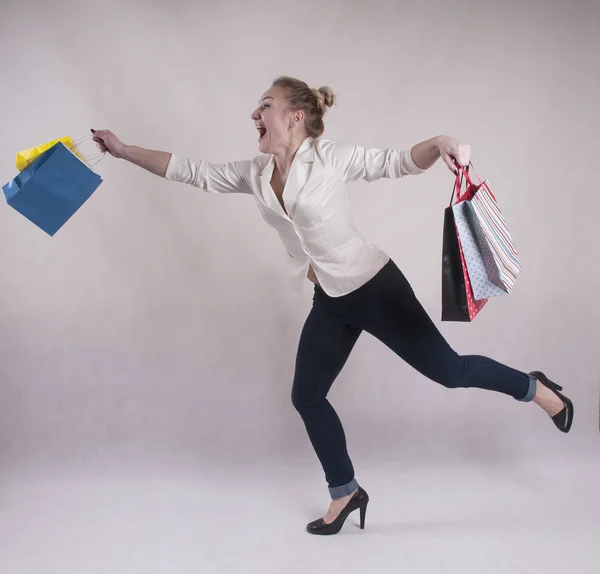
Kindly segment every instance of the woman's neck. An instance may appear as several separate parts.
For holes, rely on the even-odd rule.
[[[296,154],[298,150],[307,137],[305,134],[294,138],[282,146],[281,150],[274,152],[273,155],[277,171],[284,177],[288,174]]]

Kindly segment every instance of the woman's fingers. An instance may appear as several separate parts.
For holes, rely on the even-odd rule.
[[[470,159],[470,146],[467,144],[459,144],[452,150],[452,154],[459,165],[464,167],[469,165]]]
[[[447,166],[450,171],[455,174],[457,173],[457,168],[453,158],[448,153],[442,152],[441,156],[444,162]]]
[[[96,143],[99,149],[103,152],[107,152],[114,157],[122,157],[124,146],[123,142],[113,133],[109,130],[91,130],[93,135],[92,138]]]
[[[110,132],[107,130],[91,130],[93,135],[92,138],[95,141],[103,140],[109,136]]]
[[[109,137],[110,133],[108,130],[92,130],[93,136],[92,138],[94,142],[96,142],[98,149],[104,153],[109,152],[110,154],[110,151],[105,140]]]

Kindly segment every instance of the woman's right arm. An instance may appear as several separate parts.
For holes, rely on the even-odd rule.
[[[190,184],[211,193],[238,193],[253,194],[250,182],[252,178],[251,173],[252,161],[240,161],[216,164],[205,161],[192,161],[185,157],[166,152],[152,150],[124,144],[110,130],[92,130],[94,140],[101,151],[106,152],[114,157],[124,159],[149,171],[154,174],[167,179],[184,183]]]
[[[118,137],[109,130],[92,130],[94,140],[102,152],[106,152],[117,158],[123,159],[143,168],[156,175],[161,177],[165,177],[167,168],[172,154],[167,152],[151,150],[131,145],[127,145],[120,141]]]
[[[126,145],[124,149],[124,154],[123,159],[143,168],[158,176],[165,177],[168,164],[172,154],[166,152],[151,150],[135,146]]]

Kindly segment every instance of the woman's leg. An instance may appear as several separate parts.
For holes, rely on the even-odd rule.
[[[363,298],[369,298],[361,315],[360,326],[380,340],[421,373],[431,379],[449,388],[473,387],[500,392],[522,401],[531,401],[535,396],[536,382],[533,377],[486,357],[475,355],[459,355],[451,348],[419,302],[404,275],[391,261],[363,294]]]
[[[292,402],[302,418],[312,444],[324,470],[331,497],[335,499],[341,499],[358,488],[354,475],[354,469],[348,454],[345,435],[340,419],[326,397],[334,381],[344,365],[361,332],[358,328],[346,325],[325,302],[321,300],[316,293],[313,306],[301,333],[297,355],[292,394]]]

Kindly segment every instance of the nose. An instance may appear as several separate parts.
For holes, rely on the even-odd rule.
[[[251,115],[251,119],[255,121],[259,120],[260,119],[259,108],[256,108]]]

